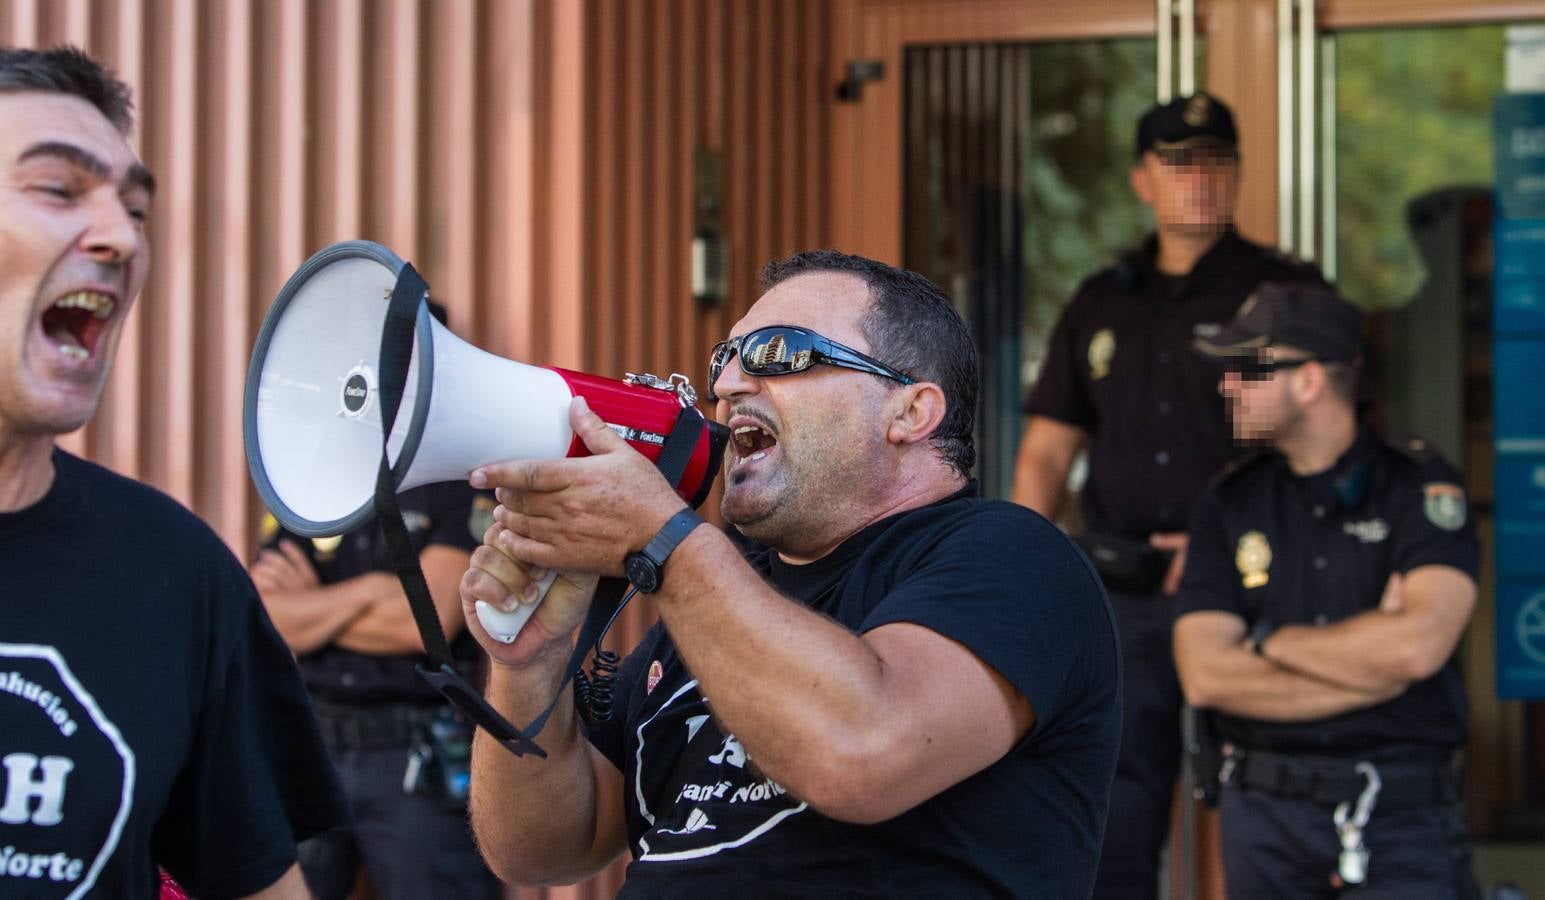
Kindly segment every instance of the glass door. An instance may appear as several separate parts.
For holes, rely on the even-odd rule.
[[[904,56],[903,262],[943,286],[969,321],[981,354],[983,393],[978,435],[980,477],[987,496],[1008,496],[1021,426],[1019,404],[1037,378],[1051,328],[1079,283],[1137,243],[1149,228],[1148,216],[1129,186],[1134,122],[1155,101],[1156,43],[1147,37],[1099,41],[925,45],[908,48]]]

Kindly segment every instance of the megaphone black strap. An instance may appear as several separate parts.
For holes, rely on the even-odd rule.
[[[403,263],[387,309],[380,347],[378,377],[378,399],[381,404],[383,450],[375,490],[375,509],[394,570],[403,586],[427,654],[437,667],[450,668],[453,661],[448,641],[430,596],[426,581],[397,502],[397,482],[393,475],[386,447],[399,410],[410,364],[418,310],[428,291],[428,285],[410,263]],[[429,402],[429,397],[422,397],[419,402]]]
[[[410,264],[404,262],[389,303],[381,340],[378,398],[381,404],[383,452],[375,490],[375,507],[395,571],[401,583],[432,666],[417,665],[420,676],[507,749],[519,757],[529,753],[545,758],[546,754],[535,741],[589,651],[598,646],[617,613],[632,595],[629,583],[623,578],[602,578],[553,700],[529,726],[518,730],[456,672],[447,641],[397,502],[396,485],[386,448],[400,405],[409,367],[419,306],[428,293],[428,285]],[[691,406],[682,408],[655,464],[672,486],[678,486],[706,424],[702,414]]]

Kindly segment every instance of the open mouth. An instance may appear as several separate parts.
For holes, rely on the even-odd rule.
[[[116,301],[109,295],[93,291],[76,291],[61,298],[43,312],[41,323],[45,335],[63,355],[83,362],[95,355],[108,322],[116,308]]]
[[[766,457],[769,450],[776,445],[777,441],[771,434],[757,425],[741,424],[732,429],[732,444],[735,457],[731,464],[731,470]]]

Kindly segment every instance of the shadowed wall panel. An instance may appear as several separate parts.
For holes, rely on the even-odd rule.
[[[328,243],[357,237],[381,241],[415,264],[450,308],[452,329],[494,353],[619,377],[626,371],[683,372],[701,384],[707,352],[754,300],[754,270],[767,258],[830,242],[825,154],[830,138],[829,7],[816,0],[0,0],[0,42],[32,46],[76,42],[114,67],[135,90],[139,127],[132,140],[160,182],[150,221],[153,263],[149,282],[128,321],[103,406],[93,424],[62,441],[67,448],[169,492],[211,523],[241,557],[250,554],[261,509],[247,477],[240,431],[242,388],[252,341],[274,294],[305,258]],[[693,160],[700,149],[720,155],[722,219],[731,265],[724,304],[703,305],[690,297],[690,245],[696,221]],[[519,892],[524,897],[611,897],[621,880],[620,864],[582,887]],[[613,632],[618,645],[632,645],[653,615],[642,603]]]

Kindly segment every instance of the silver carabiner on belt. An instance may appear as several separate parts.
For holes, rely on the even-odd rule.
[[[1354,770],[1365,777],[1367,783],[1355,803],[1355,810],[1351,801],[1343,801],[1334,809],[1333,818],[1342,847],[1338,863],[1338,874],[1346,885],[1359,885],[1366,879],[1370,854],[1363,841],[1363,832],[1375,807],[1382,784],[1377,768],[1370,762],[1358,762]]]

